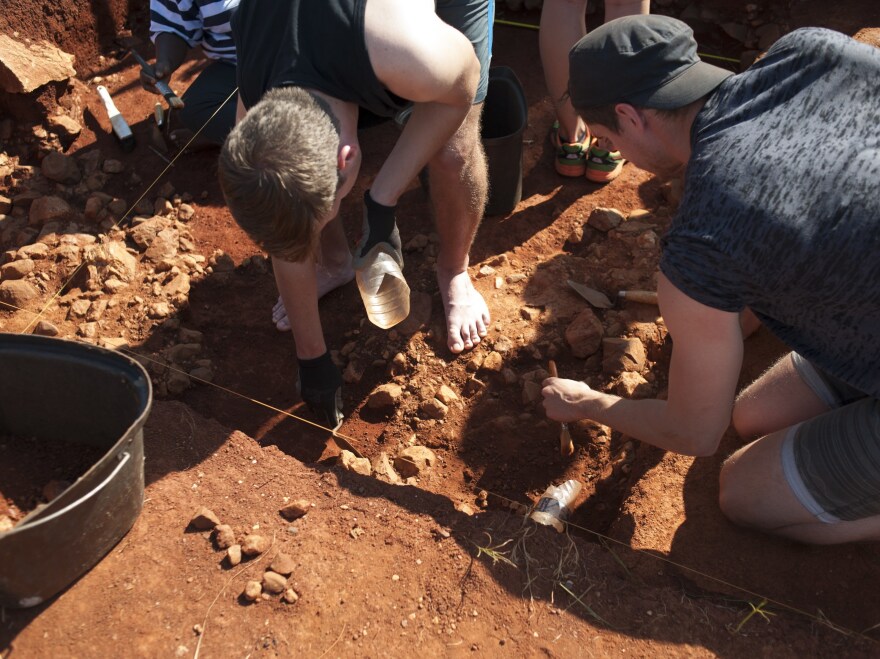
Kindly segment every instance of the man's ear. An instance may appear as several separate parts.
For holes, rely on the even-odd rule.
[[[645,118],[639,109],[629,104],[623,103],[619,103],[615,105],[615,113],[622,130],[624,127],[633,128],[640,130],[644,130],[645,126]]]
[[[358,146],[355,144],[343,144],[339,147],[337,159],[337,167],[340,173],[344,173],[347,167],[355,163],[358,159]]]

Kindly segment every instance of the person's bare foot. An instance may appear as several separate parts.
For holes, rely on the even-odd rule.
[[[355,273],[350,260],[345,266],[337,270],[331,270],[320,264],[316,264],[316,273],[319,299],[328,293],[346,284],[354,279]],[[290,331],[291,327],[287,312],[280,295],[272,310],[272,321],[278,330],[283,332]]]
[[[446,316],[449,349],[456,354],[474,347],[487,335],[490,321],[490,314],[484,299],[474,287],[466,271],[450,275],[446,275],[438,270],[437,277]]]

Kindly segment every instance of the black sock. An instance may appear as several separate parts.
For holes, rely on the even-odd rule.
[[[364,194],[364,202],[366,210],[369,229],[369,237],[361,252],[362,255],[367,253],[372,247],[381,242],[388,242],[395,226],[395,206],[385,206],[375,201],[371,196],[368,189]]]

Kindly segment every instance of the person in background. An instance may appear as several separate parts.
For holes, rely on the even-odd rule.
[[[236,87],[236,54],[230,27],[230,17],[240,0],[150,0],[150,33],[155,45],[156,59],[154,66],[155,78],[142,71],[141,81],[144,88],[155,93],[159,93],[154,84],[157,79],[168,82],[171,76],[182,64],[191,48],[201,47],[203,55],[211,61],[182,95],[185,107],[177,112],[184,128],[173,136],[179,145],[200,130],[197,141],[202,144],[221,145],[235,122],[236,104],[234,97],[220,107],[233,93]]]
[[[732,522],[806,543],[825,544],[880,540],[880,196],[877,192],[880,179],[880,50],[834,31],[815,28],[799,29],[779,39],[754,66],[737,75],[700,61],[690,27],[674,18],[640,15],[611,21],[580,40],[571,51],[569,92],[574,107],[598,136],[608,138],[633,164],[662,176],[684,176],[683,199],[663,240],[658,287],[659,307],[673,341],[666,400],[629,400],[594,390],[584,383],[552,377],[543,382],[544,407],[551,418],[567,422],[586,417],[666,450],[699,457],[714,454],[731,422],[741,437],[751,442],[726,459],[720,474],[720,507]],[[741,316],[748,311],[792,350],[736,397],[744,350]],[[835,137],[835,156],[815,149],[829,134]]]
[[[605,148],[604,144],[595,140],[588,127],[575,111],[566,95],[569,76],[568,53],[572,46],[587,33],[585,15],[588,0],[544,0],[541,13],[539,37],[539,49],[547,87],[556,112],[556,120],[551,129],[550,137],[554,150],[554,165],[558,174],[568,177],[585,177],[592,182],[605,183],[615,179],[621,172],[624,162],[619,152]],[[605,22],[624,16],[649,13],[651,0],[604,0],[604,18]]]

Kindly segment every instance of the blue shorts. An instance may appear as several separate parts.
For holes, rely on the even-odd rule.
[[[471,41],[481,66],[480,80],[473,104],[484,102],[488,91],[489,75],[489,68],[491,60],[495,6],[495,0],[436,0],[436,13],[444,22],[460,31]]]
[[[782,453],[783,470],[787,481],[798,500],[818,519],[829,524],[880,515],[880,400],[871,397],[823,371],[795,352],[790,357],[796,370],[804,381],[831,410],[826,413],[792,427],[783,442]]]

